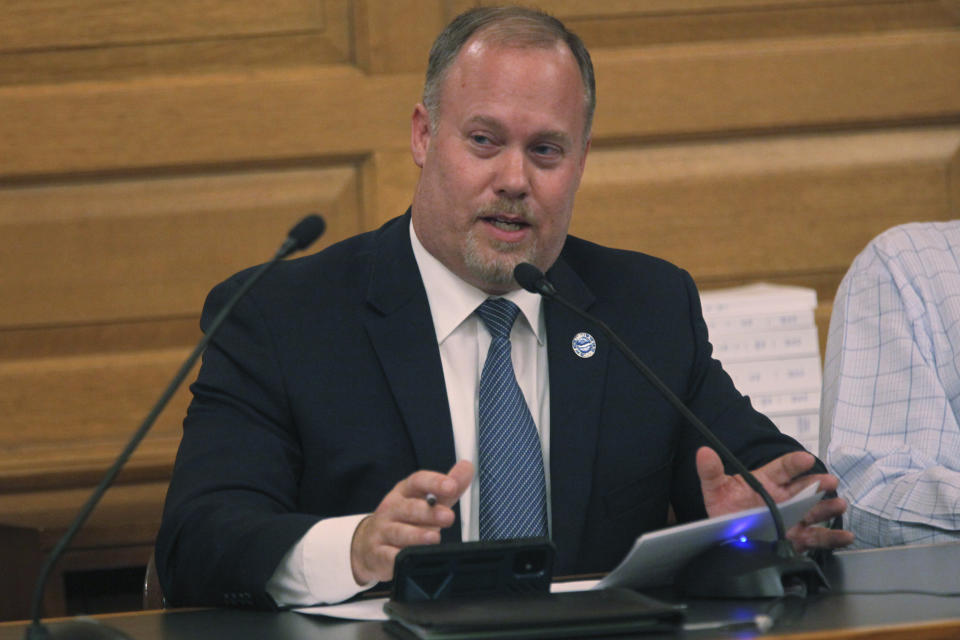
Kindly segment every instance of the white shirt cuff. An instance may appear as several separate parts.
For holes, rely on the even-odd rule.
[[[363,585],[356,585],[352,571],[350,553],[353,536],[358,525],[369,513],[325,519],[318,522],[283,556],[266,586],[266,591],[278,605],[305,605],[338,603],[376,585],[376,581]]]

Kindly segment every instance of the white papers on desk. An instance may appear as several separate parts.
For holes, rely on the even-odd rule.
[[[383,610],[383,606],[389,599],[385,597],[354,600],[339,604],[310,606],[293,609],[297,613],[312,615],[318,615],[347,620],[362,621],[385,621],[389,619]]]
[[[295,612],[312,615],[321,615],[341,619],[363,621],[385,621],[389,618],[383,610],[383,605],[388,601],[387,597],[356,600],[340,604],[328,605],[320,605],[295,609]],[[551,584],[551,592],[555,593],[573,591],[589,590],[595,586],[597,580],[585,580],[583,581],[557,582]]]
[[[595,588],[624,587],[635,589],[672,584],[674,576],[685,563],[701,552],[716,544],[742,536],[757,540],[776,540],[776,531],[768,509],[764,506],[660,530],[642,535],[622,562],[597,584]],[[814,483],[787,501],[778,504],[784,524],[787,529],[799,522],[809,509],[821,499],[823,492],[818,492],[819,483]]]

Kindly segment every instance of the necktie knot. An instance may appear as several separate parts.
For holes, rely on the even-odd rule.
[[[477,312],[493,338],[508,339],[513,325],[519,313],[519,307],[511,301],[504,298],[489,298],[477,308]]]

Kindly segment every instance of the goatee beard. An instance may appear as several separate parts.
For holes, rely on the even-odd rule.
[[[537,252],[537,242],[535,237],[520,245],[494,240],[482,247],[478,240],[477,227],[473,227],[467,234],[464,250],[464,264],[478,280],[494,288],[514,288],[513,271],[516,265],[522,262],[535,263]],[[519,217],[527,224],[532,224],[534,216],[525,202],[518,200],[501,200],[482,207],[475,212],[475,220],[502,214]]]

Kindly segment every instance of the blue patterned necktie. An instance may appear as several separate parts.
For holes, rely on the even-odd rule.
[[[491,342],[479,383],[479,468],[480,496],[479,519],[481,540],[547,536],[545,482],[539,435],[515,376],[511,355],[510,332],[520,309],[508,299],[490,298],[478,307],[477,312],[491,334]]]

